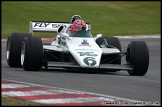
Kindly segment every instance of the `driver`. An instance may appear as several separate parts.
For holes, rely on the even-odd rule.
[[[86,29],[86,24],[83,20],[79,19],[77,20],[75,20],[72,25],[71,28],[72,32],[78,32],[82,30]]]

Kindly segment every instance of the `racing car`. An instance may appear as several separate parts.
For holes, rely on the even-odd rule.
[[[7,40],[6,54],[7,58],[7,62],[10,67],[21,67],[27,71],[37,71],[42,69],[47,70],[51,67],[58,68],[62,68],[70,70],[86,70],[94,72],[103,70],[109,72],[123,71],[127,71],[131,75],[136,75],[141,76],[145,75],[148,69],[149,63],[149,51],[147,45],[144,41],[132,41],[129,43],[125,52],[122,52],[121,48],[121,44],[118,38],[114,37],[102,36],[102,34],[98,34],[94,37],[92,36],[91,31],[91,27],[90,23],[85,23],[82,19],[80,15],[73,15],[70,22],[56,22],[34,21],[30,21],[30,29],[29,33],[20,33],[22,32],[15,33],[11,33]],[[50,44],[44,44],[41,38],[33,36],[33,32],[53,32],[57,33],[53,40]],[[121,58],[125,55],[125,64],[121,64]]]

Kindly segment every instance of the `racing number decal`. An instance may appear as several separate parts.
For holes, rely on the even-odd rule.
[[[89,66],[93,66],[97,63],[95,58],[94,57],[99,55],[97,54],[96,54],[93,52],[76,52],[79,53],[80,56],[88,56],[90,57],[85,57],[83,60],[83,62]]]
[[[95,59],[96,58],[90,57],[85,57],[83,60],[85,64],[90,65],[88,66],[93,66],[97,63]]]

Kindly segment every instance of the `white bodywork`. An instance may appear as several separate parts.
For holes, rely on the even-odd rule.
[[[89,67],[98,68],[100,66],[100,62],[102,54],[105,53],[110,53],[121,52],[118,49],[114,48],[100,48],[96,43],[94,39],[95,38],[83,38],[69,37],[69,39],[66,39],[66,46],[60,45],[56,45],[58,44],[57,40],[54,41],[50,44],[52,45],[43,45],[43,48],[46,49],[57,51],[68,52],[70,52],[79,64],[80,66],[84,68],[85,67]],[[85,39],[89,44],[90,45],[85,46],[81,45],[81,44]],[[86,63],[84,62],[87,58],[88,62]]]
[[[94,38],[92,36],[90,37],[71,37],[67,31],[71,25],[72,24],[66,23],[59,23],[41,22],[31,22],[30,25],[30,33],[34,32],[35,31],[43,31],[58,32],[58,33],[55,40],[50,44],[52,45],[43,45],[43,48],[47,50],[50,50],[64,52],[70,52],[72,55],[76,60],[81,67],[86,68],[90,68],[88,67],[95,68],[99,68],[100,64],[100,62],[102,54],[107,53],[117,53],[121,51],[116,48],[100,48],[95,41],[96,39],[97,38],[102,36],[100,35]],[[91,27],[89,24],[86,24],[87,27],[86,31],[90,31]],[[60,27],[62,27],[61,29],[60,31]],[[59,33],[58,31],[59,29]]]
[[[81,67],[85,68],[86,67],[90,67],[97,68],[101,65],[100,64],[101,57],[103,53],[112,53],[121,52],[116,48],[100,48],[96,43],[94,38],[88,38],[72,37],[65,37],[63,42],[67,43],[65,45],[61,44],[58,44],[58,39],[56,36],[56,40],[55,40],[50,44],[52,45],[44,45],[43,48],[46,49],[57,51],[68,52],[70,52],[72,55],[74,57]],[[83,43],[85,41],[89,44],[85,45],[82,45],[82,41]],[[88,62],[85,62],[86,61]]]

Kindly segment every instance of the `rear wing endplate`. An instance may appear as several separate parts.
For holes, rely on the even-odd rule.
[[[60,26],[64,26],[64,28],[66,28],[71,25],[70,23],[66,22],[44,22],[40,21],[42,22],[36,21],[31,21],[30,24],[30,29],[29,33],[38,32],[57,32]],[[86,30],[91,30],[91,25],[90,24],[86,24],[87,28]]]

